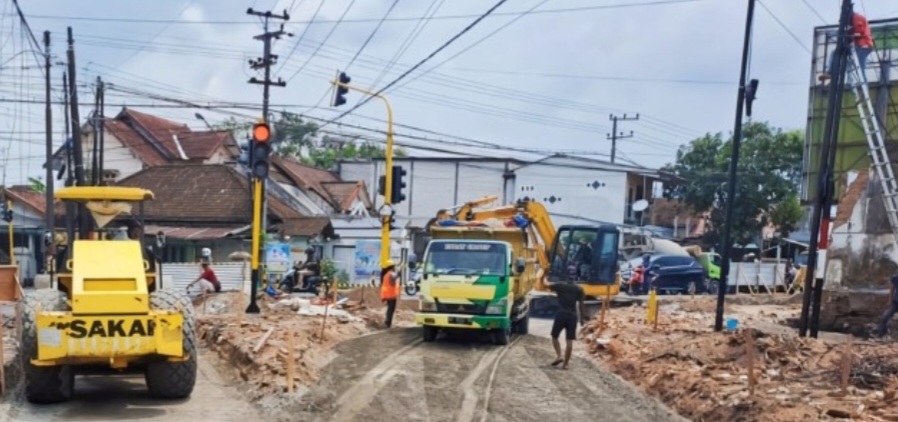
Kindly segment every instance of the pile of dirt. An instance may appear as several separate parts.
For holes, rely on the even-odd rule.
[[[380,291],[379,287],[361,286],[345,293],[342,297],[349,299],[350,306],[362,306],[373,309],[379,309],[385,307],[385,305],[380,298]],[[414,311],[418,311],[418,303],[417,299],[401,299],[397,304],[397,309],[403,310]]]
[[[209,298],[196,300],[199,341],[216,353],[224,371],[242,380],[248,397],[251,401],[285,402],[293,400],[321,377],[319,372],[333,357],[332,349],[338,343],[384,328],[382,306],[378,300],[372,304],[379,305],[376,309],[368,307],[367,293],[354,291],[350,294],[364,299],[338,298],[338,304],[325,306],[317,298],[301,297],[285,297],[277,299],[260,295],[258,302],[261,312],[257,314],[245,314],[246,298],[241,292],[220,293]],[[394,316],[394,326],[414,326],[413,313],[399,308]],[[288,394],[288,377],[291,333],[292,333],[293,381],[293,394]]]
[[[728,305],[726,317],[738,320],[740,327],[733,332],[713,332],[714,302],[713,297],[698,297],[693,301],[661,306],[657,328],[645,323],[646,308],[638,307],[612,309],[605,317],[605,325],[600,327],[599,316],[584,328],[588,350],[615,372],[678,411],[682,416],[698,421],[790,422],[800,420],[898,421],[898,393],[898,368],[894,364],[894,344],[854,339],[849,347],[846,336],[822,332],[819,339],[799,338],[795,329],[781,325],[799,309],[792,305],[775,304],[767,305],[753,304],[763,300],[751,300],[752,305]],[[753,394],[749,390],[749,354],[752,362],[755,384]],[[844,392],[841,384],[843,368],[848,368],[848,382]],[[842,363],[848,353],[852,358],[850,366]],[[778,299],[770,302],[785,303]]]

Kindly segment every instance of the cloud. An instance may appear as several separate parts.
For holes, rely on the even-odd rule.
[[[610,151],[608,113],[640,113],[640,121],[622,122],[619,129],[635,136],[618,142],[618,151],[648,166],[659,166],[673,159],[678,145],[703,132],[732,131],[745,16],[745,3],[707,0],[688,3],[527,15],[426,76],[389,93],[398,122],[449,134],[527,148]],[[251,38],[262,30],[245,11],[252,2],[177,1],[125,3],[102,0],[85,5],[47,0],[32,0],[22,5],[34,31],[52,30],[54,53],[63,58],[66,25],[75,29],[79,82],[88,85],[98,76],[123,86],[196,100],[215,99],[261,103],[261,87],[246,82],[255,73],[248,68],[247,60],[261,55],[262,43]],[[805,127],[811,56],[760,7],[756,8],[750,75],[761,80],[754,118],[788,128]],[[330,109],[322,98],[336,69],[345,69],[378,22],[343,22],[286,88],[271,88],[272,104],[320,104],[310,114],[327,119],[347,109]],[[333,27],[333,23],[307,24],[321,1],[257,1],[253,8],[263,10],[277,3],[276,14],[293,5],[291,22],[285,27],[295,34],[273,44],[284,68],[275,67],[274,77],[289,78],[308,58]],[[372,83],[416,26],[416,21],[386,21],[348,70],[355,83]],[[428,23],[392,70],[377,83],[381,87],[457,33],[474,19],[438,19]],[[21,144],[11,144],[12,155],[28,164],[20,175],[8,174],[13,183],[40,172],[39,144],[43,140],[42,105],[34,104],[17,109],[34,115],[21,123],[37,134],[24,136]],[[809,48],[814,27],[823,23],[801,2],[767,1],[763,3]],[[509,15],[487,18],[418,71],[431,68],[512,19]],[[346,19],[380,19],[394,0],[357,0]],[[174,20],[191,22],[240,21],[248,24],[147,23],[44,19],[37,15]],[[477,14],[484,12],[492,2],[442,1],[437,16]],[[315,20],[335,21],[343,14],[351,0],[326,0]],[[390,17],[422,17],[432,2],[399,2]],[[202,128],[190,109],[145,109]],[[863,1],[871,20],[894,13],[894,5]],[[837,20],[837,1],[811,2],[826,19]],[[539,9],[596,6],[595,0],[548,2]],[[384,119],[383,105],[373,101],[358,110],[358,115]],[[586,75],[631,78],[635,81],[549,77],[530,74]],[[539,0],[507,2],[499,12],[526,11]],[[109,96],[107,114],[124,102],[146,103],[150,100]],[[345,123],[381,128],[382,123],[349,115]],[[43,98],[38,79],[27,95]],[[62,128],[61,108],[55,108],[55,128]],[[630,0],[602,0],[601,5],[627,4]],[[115,67],[139,47],[143,48],[122,66]],[[203,111],[213,121],[227,115]],[[85,85],[82,102],[93,101]],[[3,70],[0,74],[6,81],[16,75]],[[702,83],[674,83],[669,80],[690,80]],[[82,106],[81,116],[87,116],[91,108]],[[62,68],[54,68],[54,78],[59,79]],[[349,106],[360,98],[352,93]],[[10,57],[5,48],[0,59]]]

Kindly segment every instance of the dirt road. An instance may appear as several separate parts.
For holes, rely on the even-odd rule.
[[[678,421],[682,420],[614,376],[593,366],[587,359],[575,358],[570,370],[565,371],[549,366],[555,355],[546,339],[535,336],[516,337],[508,348],[497,347],[473,338],[442,339],[436,343],[420,343],[420,329],[406,327],[351,340],[338,346],[338,356],[325,369],[323,379],[296,404],[282,409],[292,415],[293,420],[320,421],[370,422],[387,421],[518,422],[557,420],[569,422],[622,421]]]
[[[0,421],[31,422],[72,421],[125,421],[130,420],[180,422],[213,421],[237,421],[260,420],[258,412],[253,406],[241,400],[237,391],[226,383],[211,365],[207,355],[200,358],[200,371],[194,393],[188,400],[171,402],[152,400],[147,397],[143,376],[115,377],[77,377],[74,400],[61,404],[46,406],[33,406],[24,401],[5,398],[0,404]]]

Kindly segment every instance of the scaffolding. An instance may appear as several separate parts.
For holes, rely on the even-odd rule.
[[[898,157],[898,19],[869,21],[874,41],[874,50],[867,59],[865,73],[874,110],[883,127],[884,142],[893,160]],[[815,27],[812,64],[809,79],[809,91],[808,114],[803,155],[801,197],[803,201],[813,200],[816,191],[817,173],[820,163],[829,84],[823,85],[817,78],[825,69],[830,56],[835,48],[837,25]],[[835,169],[836,180],[835,199],[837,203],[848,184],[848,174],[868,170],[871,164],[870,149],[854,95],[844,95],[840,115],[842,119],[838,135]]]

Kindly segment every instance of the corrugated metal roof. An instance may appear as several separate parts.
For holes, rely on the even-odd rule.
[[[189,240],[197,240],[218,239],[223,238],[229,235],[234,235],[245,230],[248,226],[214,227],[175,227],[152,225],[147,225],[144,232],[150,234],[155,234],[161,231],[169,238]]]

